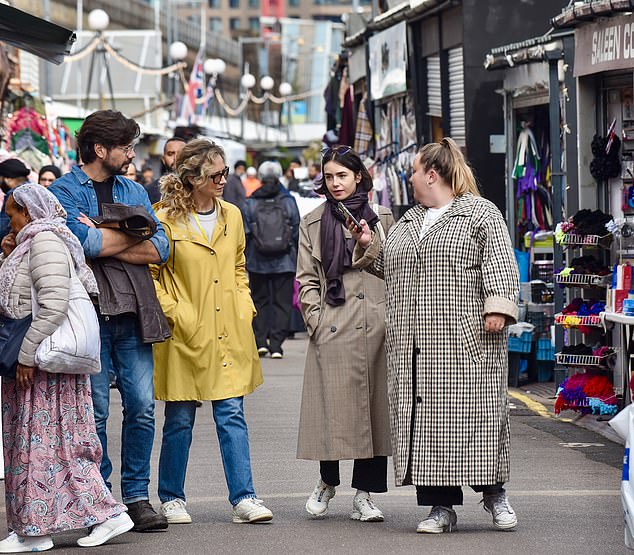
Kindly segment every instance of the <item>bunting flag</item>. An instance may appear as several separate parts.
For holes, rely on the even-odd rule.
[[[180,118],[188,121],[189,124],[196,123],[199,113],[201,105],[199,99],[201,99],[205,93],[205,88],[203,62],[204,51],[200,49],[197,54],[194,64],[192,68],[186,94],[181,109]]]

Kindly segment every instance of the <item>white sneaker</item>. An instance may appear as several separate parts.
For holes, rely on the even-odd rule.
[[[274,352],[271,354],[271,358],[274,359],[281,359],[283,358],[283,354],[280,352]]]
[[[186,501],[177,498],[161,504],[160,511],[161,514],[166,517],[169,524],[188,524],[192,522],[192,518],[186,509]]]
[[[113,538],[127,532],[133,528],[134,523],[127,513],[124,512],[94,527],[89,535],[78,539],[77,544],[82,547],[92,547],[101,545]]]
[[[335,496],[335,487],[328,485],[320,479],[307,501],[305,507],[308,513],[314,516],[322,516],[327,513],[329,501]]]
[[[482,501],[484,509],[492,515],[495,528],[502,530],[508,530],[514,528],[517,524],[517,516],[510,504],[506,493],[498,493],[500,494],[484,495]]]
[[[260,347],[259,349],[258,347],[258,352],[259,356],[263,357],[267,355],[269,352],[268,348],[266,347]]]
[[[358,490],[353,500],[353,511],[351,515],[351,520],[358,520],[362,522],[383,522],[384,518],[383,514],[373,502],[369,493],[361,490]]]
[[[40,552],[52,549],[54,546],[53,542],[50,536],[18,536],[15,532],[11,532],[8,537],[0,542],[0,553]]]
[[[272,512],[264,506],[263,501],[256,498],[246,498],[233,507],[233,523],[251,523],[266,522],[272,520],[273,516]]]
[[[417,527],[417,533],[432,533],[436,534],[446,532],[450,532],[457,526],[457,516],[454,510],[441,506],[434,506],[431,510],[427,518],[419,523]]]

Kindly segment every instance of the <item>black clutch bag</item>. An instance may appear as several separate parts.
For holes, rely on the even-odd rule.
[[[18,357],[23,340],[31,324],[32,319],[31,315],[21,319],[13,319],[0,315],[0,376],[14,378],[18,361]]]

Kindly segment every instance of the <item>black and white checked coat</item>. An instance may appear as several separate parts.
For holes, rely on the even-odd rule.
[[[517,320],[518,271],[507,228],[500,212],[490,201],[468,193],[457,198],[421,239],[420,234],[426,211],[421,205],[410,209],[392,229],[382,250],[375,239],[366,251],[355,248],[355,264],[385,278],[386,287],[386,341],[390,419],[396,483],[433,486],[485,485],[508,481],[510,438],[507,393],[507,333],[485,333],[484,314],[501,313],[511,323]]]

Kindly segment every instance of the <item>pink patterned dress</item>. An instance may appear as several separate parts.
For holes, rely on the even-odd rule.
[[[88,527],[100,523],[125,511],[127,507],[116,502],[102,479],[99,468],[102,454],[101,444],[96,434],[89,376],[53,374],[35,370],[32,386],[26,390],[17,386],[15,379],[2,378],[2,411],[6,504],[8,528],[23,536],[39,536]]]

